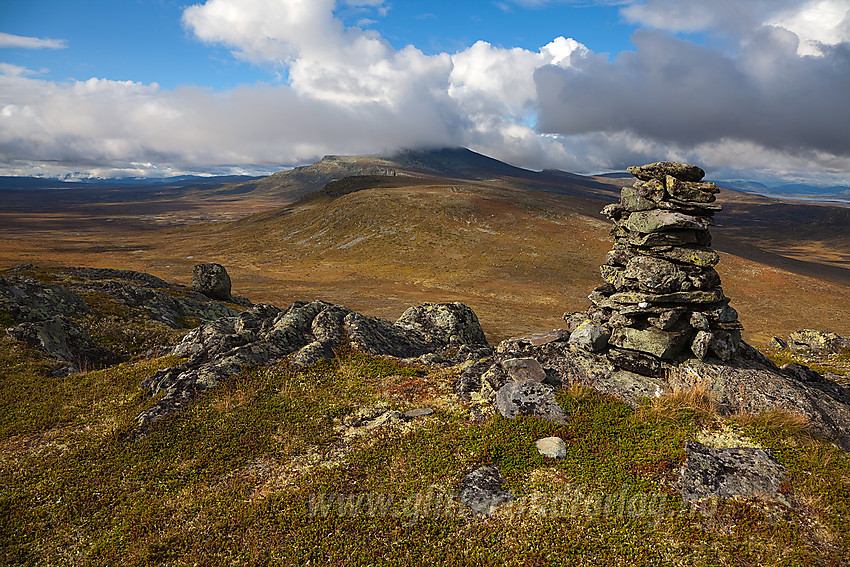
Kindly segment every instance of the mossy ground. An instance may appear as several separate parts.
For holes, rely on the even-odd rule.
[[[667,487],[684,455],[681,446],[706,419],[685,406],[668,413],[635,408],[579,387],[560,393],[558,399],[573,417],[566,426],[528,418],[509,420],[497,416],[476,424],[451,393],[452,374],[350,352],[302,371],[284,365],[248,370],[220,385],[179,416],[158,423],[144,439],[127,442],[137,414],[154,402],[140,393],[139,383],[158,369],[176,363],[173,358],[145,360],[63,378],[46,378],[51,363],[18,343],[0,342],[3,420],[0,424],[0,562],[5,564],[106,565],[366,565],[389,564],[550,565],[840,565],[850,546],[850,537],[844,528],[850,515],[850,458],[821,441],[756,420],[731,426],[773,450],[790,469],[793,509],[740,502],[680,512],[681,500]],[[490,517],[474,516],[454,499],[464,475],[485,462],[498,465],[517,499]],[[400,426],[380,428],[361,435],[347,435],[340,426],[343,416],[378,402],[398,410],[428,406],[436,413]],[[564,438],[569,449],[566,459],[557,462],[538,455],[533,441],[553,434]]]

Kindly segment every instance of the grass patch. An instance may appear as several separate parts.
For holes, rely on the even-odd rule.
[[[22,398],[17,409],[24,413],[61,405],[60,415],[40,423],[41,442],[26,445],[12,427],[5,430],[6,455],[0,463],[0,557],[5,564],[145,565],[383,564],[566,565],[688,564],[827,565],[830,552],[848,549],[847,536],[810,546],[810,530],[799,530],[793,519],[768,517],[752,506],[735,504],[710,517],[674,513],[681,501],[663,485],[684,457],[681,443],[698,428],[693,411],[644,411],[576,385],[557,396],[572,418],[565,426],[530,418],[510,420],[498,416],[481,425],[468,420],[466,406],[442,401],[453,380],[446,372],[345,351],[339,357],[301,370],[284,365],[248,370],[221,383],[179,415],[155,424],[148,436],[130,445],[121,440],[152,400],[139,394],[138,382],[174,359],[143,361],[75,377],[47,396]],[[847,517],[847,456],[799,436],[787,442],[770,439],[794,474],[795,489],[827,507],[823,521],[829,534]],[[483,463],[498,464],[513,494],[527,499],[567,495],[575,506],[474,517],[453,499],[465,474]],[[358,408],[382,402],[401,411],[410,403],[410,391],[436,410],[433,415],[359,436],[343,435],[337,425]],[[567,441],[567,458],[557,461],[540,456],[533,441],[554,434]],[[42,362],[33,356],[17,370],[22,387],[43,382]],[[641,498],[658,513],[629,515]],[[756,437],[763,430],[750,423],[738,427]],[[805,471],[817,459],[816,478],[805,478]],[[411,387],[396,397],[400,383]]]
[[[118,361],[125,361],[144,354],[152,350],[158,353],[164,347],[178,343],[187,330],[176,330],[161,322],[151,319],[149,314],[143,309],[130,307],[102,292],[94,291],[76,292],[89,306],[94,312],[75,319],[77,323],[90,334],[94,341],[114,353]]]

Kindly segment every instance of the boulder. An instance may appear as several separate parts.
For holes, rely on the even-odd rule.
[[[418,331],[434,341],[446,344],[484,346],[489,346],[475,312],[463,303],[454,302],[452,303],[427,303],[407,309],[395,323],[395,326],[405,329]]]
[[[195,290],[212,299],[224,301],[229,301],[231,297],[231,280],[226,270],[222,265],[214,263],[207,263],[194,266],[193,271],[192,286]]]
[[[814,351],[837,352],[843,347],[850,347],[850,339],[846,339],[835,333],[809,329],[804,329],[792,333],[788,338],[788,345],[792,350],[799,351],[811,350]]]

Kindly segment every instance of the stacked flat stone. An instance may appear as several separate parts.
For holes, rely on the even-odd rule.
[[[607,206],[603,211],[613,222],[614,247],[607,255],[601,274],[606,283],[589,296],[593,304],[588,313],[593,323],[602,324],[610,334],[607,341],[608,355],[616,365],[646,374],[657,374],[661,361],[677,361],[692,357],[704,359],[712,355],[725,361],[733,356],[740,343],[741,326],[721,287],[720,278],[714,268],[720,257],[710,246],[711,239],[708,229],[713,223],[713,214],[722,208],[714,202],[719,189],[714,183],[701,181],[706,173],[699,167],[670,162],[659,162],[627,169],[638,179],[632,187],[623,187],[620,203]]]

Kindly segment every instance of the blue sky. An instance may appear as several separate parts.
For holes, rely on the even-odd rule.
[[[91,0],[84,2],[61,0],[4,0],[0,31],[21,36],[62,39],[68,47],[60,50],[8,48],[1,54],[4,61],[32,69],[47,69],[40,77],[52,80],[84,80],[94,77],[155,83],[170,89],[186,84],[206,86],[217,90],[228,89],[244,83],[278,80],[273,68],[252,65],[232,57],[227,47],[198,41],[181,23],[183,9],[196,3],[164,0]],[[562,34],[573,38],[599,52],[617,53],[632,47],[629,37],[636,27],[623,21],[616,6],[573,6],[561,3],[530,6],[485,1],[439,2],[391,2],[385,12],[374,6],[339,5],[336,14],[346,25],[376,30],[397,50],[413,44],[426,54],[460,51],[481,40],[506,48],[536,49]]]
[[[194,3],[169,0],[114,0],[110,1],[4,0],[0,8],[0,175],[155,176],[188,173],[266,172],[313,161],[327,153],[385,153],[403,147],[461,145],[530,169],[553,167],[583,173],[622,169],[629,164],[668,159],[698,163],[718,177],[745,177],[760,180],[850,184],[850,96],[850,0],[663,0],[581,1],[533,0],[408,2],[397,0],[215,0]]]

